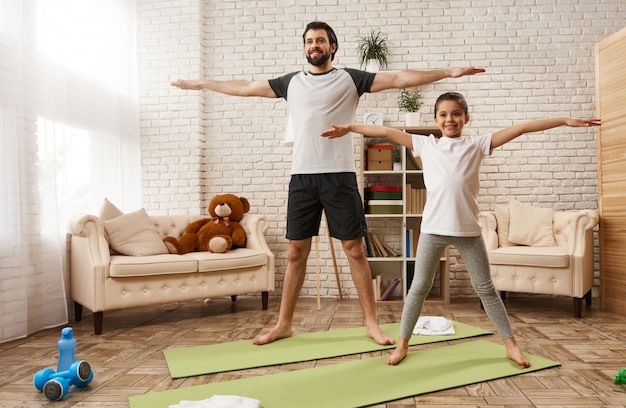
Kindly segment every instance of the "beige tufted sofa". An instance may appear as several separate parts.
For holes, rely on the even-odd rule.
[[[519,292],[535,294],[563,295],[572,297],[574,302],[574,315],[581,318],[582,298],[585,298],[587,307],[591,305],[591,291],[594,279],[593,256],[593,228],[600,222],[597,212],[589,210],[565,212],[553,211],[552,232],[556,246],[541,246],[519,245],[509,242],[502,243],[507,240],[499,229],[505,229],[502,217],[497,217],[495,211],[480,212],[480,218],[482,233],[488,252],[492,278],[495,286],[504,299],[506,292]]]
[[[68,231],[70,235],[70,288],[75,307],[75,319],[81,321],[83,306],[94,312],[94,334],[102,334],[104,311],[148,305],[222,296],[230,296],[234,302],[239,294],[262,293],[262,308],[267,310],[269,291],[274,290],[274,255],[267,246],[264,234],[269,226],[263,215],[246,213],[241,223],[247,234],[246,248],[233,249],[224,254],[204,252],[194,252],[183,255],[163,254],[140,256],[112,255],[105,233],[104,222],[96,215],[78,215],[68,222]],[[180,237],[188,224],[202,216],[150,216],[161,236]]]

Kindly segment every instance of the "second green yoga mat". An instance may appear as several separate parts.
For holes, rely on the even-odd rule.
[[[389,366],[384,363],[387,356],[360,359],[349,362],[269,375],[245,378],[231,381],[201,385],[129,397],[130,408],[166,408],[183,400],[203,400],[215,395],[237,395],[260,400],[263,408],[349,408],[373,405],[423,394],[516,375],[558,366],[559,363],[540,357],[524,354],[531,364],[531,368],[523,369],[505,357],[506,349],[501,345],[483,339],[454,345],[412,351],[399,366]]]
[[[365,327],[335,330],[302,334],[261,346],[254,345],[251,340],[246,340],[208,345],[167,349],[163,351],[172,378],[178,378],[229,371],[307,361],[388,349],[395,346],[381,346],[365,336]],[[436,336],[412,335],[410,345],[416,345],[460,339],[490,334],[492,333],[463,323],[452,321],[456,334]],[[381,325],[382,330],[396,340],[399,334],[399,323]]]

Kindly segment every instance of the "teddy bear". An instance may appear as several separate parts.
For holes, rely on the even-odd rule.
[[[208,211],[212,218],[205,218],[192,222],[187,226],[184,234],[178,239],[166,235],[163,240],[170,253],[177,254],[183,254],[195,251],[207,251],[217,253],[224,253],[234,247],[243,247],[246,243],[246,233],[239,222],[250,208],[248,200],[244,197],[238,197],[232,194],[220,194],[213,197],[208,206]]]

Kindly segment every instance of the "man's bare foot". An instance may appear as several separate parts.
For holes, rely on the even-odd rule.
[[[377,344],[382,345],[391,345],[395,344],[395,340],[391,337],[386,334],[381,330],[379,326],[375,326],[375,327],[367,329],[366,334],[367,337],[373,339]]]
[[[262,345],[270,343],[277,340],[287,338],[292,336],[292,332],[290,328],[284,328],[276,326],[265,334],[256,336],[253,340],[253,344],[258,345]]]
[[[507,352],[507,358],[515,362],[522,368],[526,368],[530,367],[530,362],[526,360],[526,359],[523,355],[520,349],[518,348],[519,349],[508,351]]]
[[[400,363],[406,356],[408,352],[408,349],[399,344],[394,350],[390,356],[385,361],[387,365],[396,365]]]

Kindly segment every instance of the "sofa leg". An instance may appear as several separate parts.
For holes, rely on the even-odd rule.
[[[102,334],[103,324],[103,313],[102,311],[100,312],[95,312],[93,313],[94,325],[94,334],[96,335],[100,335]]]
[[[268,307],[269,291],[263,291],[262,294],[262,309],[267,311]]]
[[[574,297],[573,299],[574,303],[574,314],[576,318],[581,318],[582,314],[581,312],[582,308],[582,298],[578,298]]]
[[[237,298],[237,297],[236,295],[232,295],[231,297],[231,301],[234,302],[236,302]]]
[[[586,306],[589,307],[591,307],[592,299],[592,292],[590,289],[585,295],[584,297],[586,302]]]
[[[500,296],[502,300],[506,299],[506,291],[500,291]]]
[[[82,312],[83,306],[80,304],[76,302],[74,302],[75,321],[77,321],[77,322],[82,320]]]

